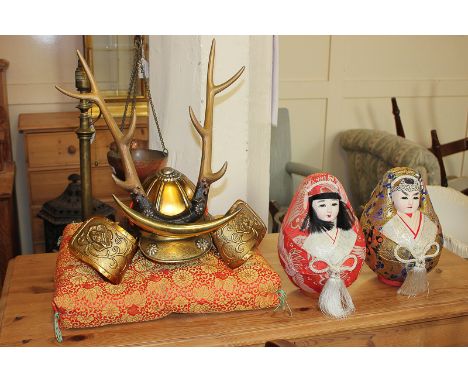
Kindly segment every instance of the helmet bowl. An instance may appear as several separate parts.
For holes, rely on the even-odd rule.
[[[162,151],[144,148],[136,148],[131,150],[132,157],[140,182],[143,182],[150,175],[158,171],[162,168],[166,166],[168,156],[163,153]],[[122,162],[118,151],[109,150],[107,154],[107,159],[109,164],[113,169],[114,172],[119,179],[124,180],[125,178]]]

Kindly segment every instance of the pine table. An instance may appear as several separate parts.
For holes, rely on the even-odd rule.
[[[468,262],[444,249],[438,266],[429,274],[430,294],[411,298],[397,295],[396,288],[379,283],[373,272],[364,264],[358,279],[349,289],[357,310],[352,316],[343,320],[335,320],[324,317],[317,308],[318,295],[309,296],[301,292],[290,282],[281,266],[276,252],[277,234],[269,234],[261,244],[260,249],[273,268],[280,274],[292,313],[291,318],[286,312],[269,309],[253,311],[212,314],[173,314],[159,320],[148,322],[106,326],[97,328],[62,330],[63,342],[59,343],[55,340],[51,302],[54,290],[54,278],[56,255],[52,253],[19,256],[10,260],[0,303],[0,346],[248,346],[253,345],[262,346],[269,340],[288,340],[299,346],[427,346],[468,345]]]

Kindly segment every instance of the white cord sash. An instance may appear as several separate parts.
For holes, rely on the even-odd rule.
[[[409,264],[415,264],[407,273],[405,280],[398,291],[399,294],[410,296],[414,296],[429,291],[429,284],[427,280],[427,273],[425,265],[427,259],[435,258],[440,253],[440,247],[438,243],[434,241],[434,242],[427,244],[424,248],[424,250],[418,253],[413,253],[409,248],[397,245],[394,250],[394,257],[400,262],[406,265],[407,269]],[[410,252],[413,258],[409,259],[404,259],[399,256],[398,251],[402,248],[404,248]],[[435,253],[431,254],[427,254],[433,245],[436,247]]]
[[[440,250],[440,247],[438,243],[434,241],[434,242],[427,244],[424,249],[420,254],[414,254],[411,250],[406,247],[401,246],[397,245],[394,250],[394,255],[396,259],[402,263],[407,264],[414,263],[416,267],[425,267],[425,263],[426,259],[435,258],[433,257],[437,256]],[[398,251],[403,248],[409,251],[413,257],[412,259],[404,259],[399,256]],[[437,250],[433,254],[427,255],[427,252],[435,245]]]
[[[355,308],[350,295],[341,277],[342,273],[346,271],[353,271],[356,267],[358,263],[358,259],[356,255],[352,254],[347,255],[340,264],[330,264],[326,261],[320,258],[317,258],[309,262],[309,267],[314,273],[321,274],[328,272],[329,274],[329,278],[325,284],[319,297],[319,307],[322,312],[330,317],[339,318],[344,318],[351,314],[355,309]],[[322,269],[316,269],[312,266],[319,261],[324,262],[327,266]],[[354,260],[352,265],[344,265],[345,262],[350,259]]]

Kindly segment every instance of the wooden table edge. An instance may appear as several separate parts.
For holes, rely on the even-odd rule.
[[[16,258],[13,258],[9,260],[5,277],[2,288],[2,293],[0,299],[0,338],[2,338],[3,322],[3,318],[7,301],[7,296],[9,292],[10,288],[11,285],[10,280],[14,271],[15,266],[16,262]]]
[[[318,317],[312,315],[310,325],[305,320],[304,313],[296,323],[292,324],[285,320],[280,320],[276,323],[259,324],[252,334],[252,327],[245,328],[237,327],[233,333],[227,330],[221,332],[219,337],[224,337],[222,341],[212,337],[209,333],[196,333],[183,337],[174,337],[169,339],[159,338],[154,339],[150,337],[142,342],[141,337],[134,339],[127,335],[122,337],[123,343],[112,343],[112,339],[117,337],[121,327],[141,324],[148,325],[161,320],[153,320],[140,323],[128,324],[108,325],[100,327],[73,329],[63,329],[64,338],[85,336],[90,335],[105,336],[110,333],[110,341],[105,340],[100,344],[81,342],[67,342],[60,344],[55,341],[53,327],[52,291],[51,295],[50,314],[50,331],[39,340],[49,342],[38,346],[65,346],[69,345],[82,346],[135,346],[139,345],[150,346],[222,346],[226,346],[226,337],[231,340],[227,345],[238,346],[254,346],[263,345],[266,339],[286,339],[292,341],[307,338],[311,339],[332,336],[338,336],[350,333],[357,333],[361,334],[373,330],[382,330],[434,322],[440,322],[461,319],[468,322],[468,296],[458,295],[451,301],[441,301],[437,305],[429,307],[421,305],[412,306],[409,310],[403,306],[383,308],[375,312],[360,314],[359,306],[357,306],[357,312],[346,319],[348,325],[343,328],[338,327],[331,328],[330,323],[336,320],[329,321],[322,331],[316,327],[322,323],[313,320]],[[1,298],[0,303],[0,339],[3,339],[3,320],[12,278],[18,264],[18,258],[14,258],[9,263]],[[372,324],[359,322],[367,315],[378,318]],[[273,314],[274,307],[257,311],[259,316],[266,314]],[[57,253],[30,255],[32,256],[49,256],[55,264]],[[0,343],[0,346],[20,346],[17,342],[5,343]],[[397,319],[388,314],[396,311]],[[297,314],[301,314],[300,309],[296,307]],[[149,329],[141,328],[143,334]],[[215,315],[228,313],[211,313]],[[449,254],[456,257],[453,253]]]

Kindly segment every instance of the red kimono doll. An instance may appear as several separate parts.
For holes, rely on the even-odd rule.
[[[354,305],[350,295],[346,288],[357,278],[365,256],[365,241],[359,222],[355,215],[345,192],[340,182],[332,175],[325,173],[317,173],[304,179],[294,197],[284,219],[279,235],[278,250],[281,263],[292,282],[307,293],[320,292],[319,307],[325,315],[337,318],[343,318],[354,312]]]

